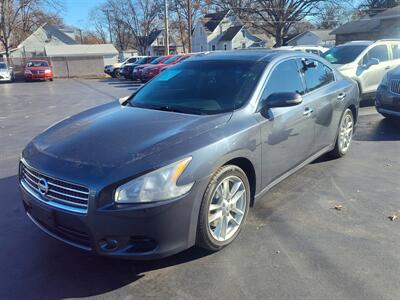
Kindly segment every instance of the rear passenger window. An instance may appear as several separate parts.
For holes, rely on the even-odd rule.
[[[312,91],[318,88],[328,84],[333,81],[334,81],[334,77],[333,72],[329,67],[320,62],[312,60],[306,60],[302,62],[304,66],[303,68],[303,72],[308,92]]]
[[[390,60],[389,59],[388,49],[386,45],[378,45],[369,50],[367,54],[364,56],[363,60],[363,64],[367,64],[368,61],[372,58],[378,59],[381,62]]]
[[[392,49],[393,59],[400,59],[400,44],[394,44],[396,45],[392,45]]]
[[[302,82],[299,69],[297,64],[295,60],[289,60],[279,64],[272,72],[264,91],[262,96],[262,100],[268,98],[271,94],[276,93],[297,93],[303,95],[305,91],[304,90],[303,82]]]

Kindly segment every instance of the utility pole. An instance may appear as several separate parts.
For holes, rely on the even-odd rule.
[[[168,55],[169,55],[169,30],[168,13],[168,0],[164,0],[164,10],[165,28],[165,54]]]
[[[187,0],[188,19],[188,50],[190,54],[192,51],[192,40],[191,36],[192,32],[192,0]]]

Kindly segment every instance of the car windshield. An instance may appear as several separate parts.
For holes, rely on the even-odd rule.
[[[138,60],[134,63],[137,64],[143,64],[148,63],[148,59],[146,58],[142,58]]]
[[[47,67],[49,66],[48,62],[44,61],[31,61],[27,63],[26,67]]]
[[[7,65],[4,63],[0,62],[0,69],[7,69]]]
[[[161,60],[165,59],[165,57],[159,57],[155,59],[150,62],[150,64],[159,64]]]
[[[334,64],[346,64],[354,61],[360,54],[363,50],[367,48],[367,45],[347,45],[343,46],[338,46],[331,49],[324,53],[322,56],[323,57],[331,63]]]
[[[145,108],[193,114],[214,114],[232,111],[243,106],[249,99],[252,94],[267,63],[266,62],[250,61],[228,60],[224,61],[220,60],[211,60],[207,61],[188,61],[170,68],[169,68],[156,77],[130,98],[130,106]]]
[[[173,62],[181,56],[175,55],[177,56],[172,56],[172,57],[168,59],[163,62],[165,64],[169,64]]]

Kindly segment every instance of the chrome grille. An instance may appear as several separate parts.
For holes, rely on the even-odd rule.
[[[45,74],[45,71],[43,70],[33,70],[31,71],[33,75]]]
[[[391,92],[398,94],[400,94],[400,79],[394,79],[396,80],[391,80],[391,83],[390,88]]]
[[[23,162],[21,162],[20,171],[20,178],[22,186],[36,198],[52,206],[66,210],[83,214],[87,212],[89,196],[89,189],[83,186],[68,182],[45,175],[30,167]],[[43,189],[40,185],[41,180],[47,182],[47,191],[43,191]]]

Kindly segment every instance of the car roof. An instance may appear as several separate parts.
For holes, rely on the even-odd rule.
[[[337,46],[344,46],[348,45],[346,46],[353,45],[359,45],[368,46],[373,44],[375,42],[371,41],[353,41],[340,45]]]
[[[285,50],[260,49],[254,50],[250,50],[246,49],[244,50],[218,51],[210,52],[206,52],[202,54],[194,56],[190,61],[205,60],[232,60],[255,61],[270,61],[275,58],[279,56],[284,56],[292,54],[293,56],[293,51]]]

